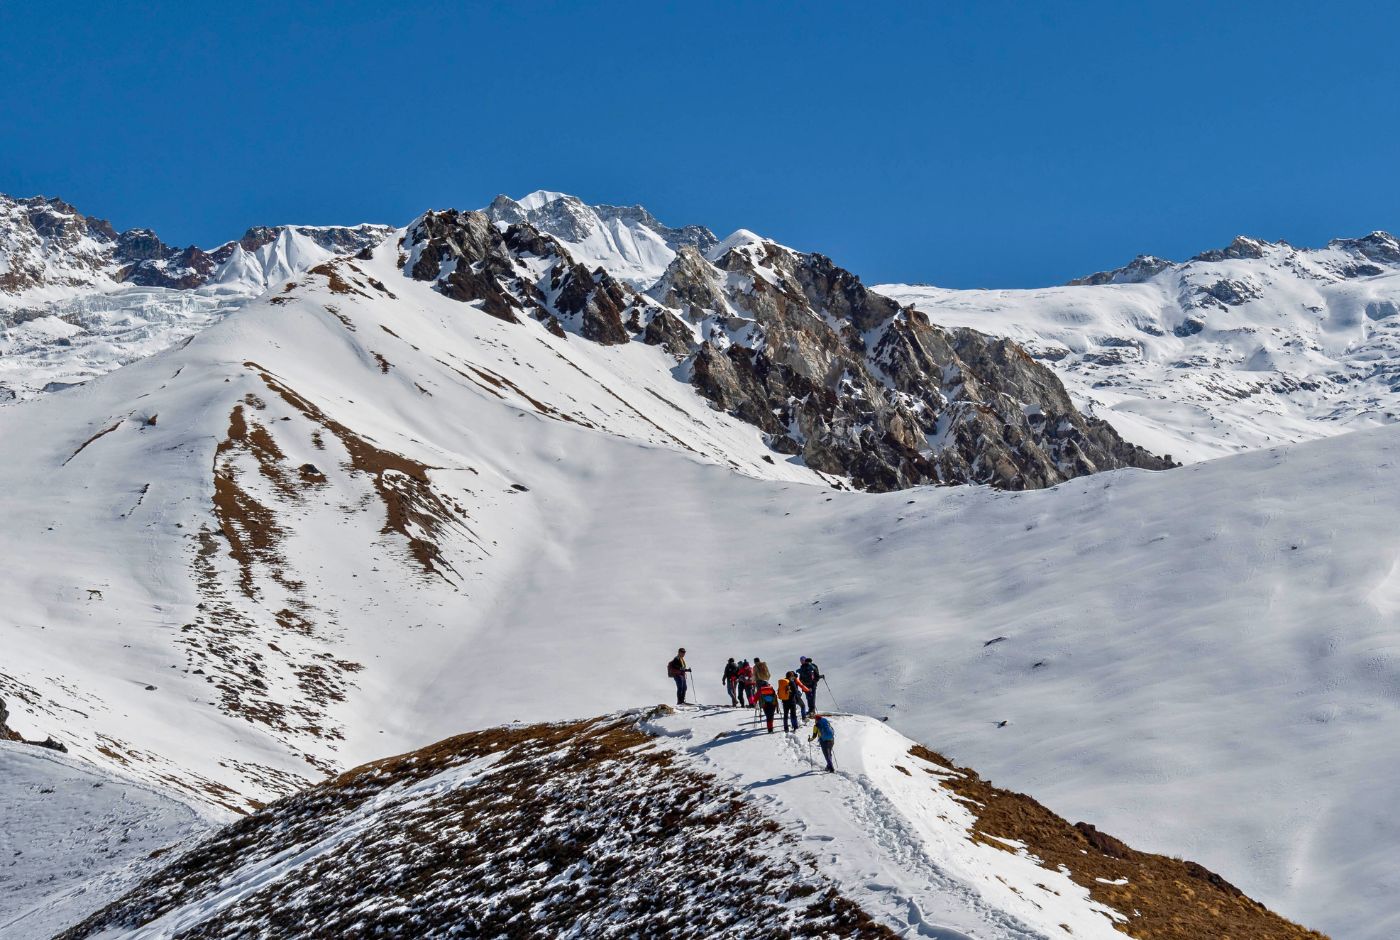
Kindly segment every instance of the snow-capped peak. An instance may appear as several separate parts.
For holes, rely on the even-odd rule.
[[[714,245],[704,252],[705,257],[712,262],[716,261],[733,249],[764,243],[768,240],[747,229],[741,228],[736,230],[728,236]]]
[[[526,223],[562,242],[574,259],[592,268],[600,267],[619,280],[637,289],[647,289],[660,278],[680,248],[689,244],[703,251],[715,243],[715,236],[703,226],[691,225],[675,228],[664,225],[642,206],[589,205],[573,195],[541,190],[517,200],[501,195],[483,210],[498,225]]]
[[[566,199],[580,201],[575,198],[564,193],[544,190],[537,190],[514,202],[526,211],[537,210],[553,202]]]

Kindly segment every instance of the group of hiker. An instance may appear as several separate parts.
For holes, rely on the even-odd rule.
[[[756,655],[751,662],[730,657],[723,670],[722,681],[733,707],[753,708],[762,712],[769,734],[775,733],[775,716],[781,708],[784,732],[795,732],[810,719],[814,722],[810,738],[819,741],[828,772],[834,772],[833,756],[835,735],[829,718],[818,713],[816,706],[817,687],[823,676],[818,666],[810,657],[802,656],[797,669],[789,670],[774,683],[772,668]],[[668,665],[667,673],[675,681],[678,705],[685,705],[692,671],[685,662],[686,650],[682,647]]]

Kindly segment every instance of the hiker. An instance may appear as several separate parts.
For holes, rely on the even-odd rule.
[[[802,656],[797,674],[806,688],[806,706],[804,710],[804,718],[807,713],[815,715],[816,711],[815,701],[817,686],[822,678],[822,674],[816,663],[810,657]]]
[[[754,692],[753,669],[747,660],[742,660],[739,665],[737,675],[737,684],[739,696],[739,705],[752,708],[754,701]]]
[[[814,724],[809,740],[818,740],[824,757],[826,761],[826,771],[830,773],[835,771],[833,760],[834,743],[835,737],[834,730],[828,718],[813,712]]]
[[[723,670],[722,682],[731,700],[731,706],[736,706],[740,703],[737,694],[738,674],[739,668],[734,658],[730,657]]]
[[[771,734],[775,732],[774,721],[778,705],[777,695],[772,685],[765,681],[759,684],[757,691],[757,700],[766,719],[767,731]]]
[[[667,674],[675,681],[677,694],[677,705],[685,704],[687,688],[687,674],[691,671],[687,666],[684,658],[686,653],[685,648],[680,648],[675,658],[668,663]]]
[[[778,681],[777,694],[782,706],[784,732],[797,731],[800,726],[798,715],[798,710],[803,701],[802,694],[807,690],[797,675],[795,671],[790,671]],[[803,707],[802,721],[806,721],[806,711]]]
[[[755,656],[754,663],[754,676],[756,681],[760,683],[765,683],[771,681],[771,673],[768,664],[763,661],[759,658]]]

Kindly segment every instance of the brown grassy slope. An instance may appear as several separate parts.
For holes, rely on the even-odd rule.
[[[940,754],[916,744],[910,755],[954,773],[935,772],[940,785],[959,795],[977,816],[973,838],[999,849],[1015,851],[999,839],[1019,841],[1049,869],[1065,868],[1074,882],[1089,889],[1092,898],[1128,916],[1117,928],[1131,937],[1152,940],[1328,940],[1324,935],[1297,925],[1273,913],[1219,876],[1193,862],[1140,852],[1084,822],[1071,825],[1029,796],[995,787],[972,770],[956,767]],[[1126,884],[1105,884],[1124,879]]]

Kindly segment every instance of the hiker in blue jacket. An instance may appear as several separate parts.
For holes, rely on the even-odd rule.
[[[833,727],[827,717],[814,712],[812,716],[815,720],[810,739],[818,740],[824,757],[826,761],[826,772],[834,772],[833,756],[835,736]]]

